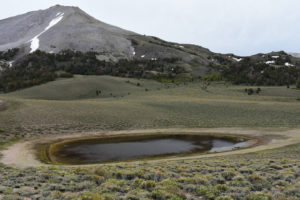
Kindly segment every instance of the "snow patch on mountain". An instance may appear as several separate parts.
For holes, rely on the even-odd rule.
[[[14,62],[15,61],[9,61],[8,63],[10,68],[11,67],[12,67]]]
[[[289,67],[294,66],[294,65],[287,62],[286,61],[285,66]]]
[[[35,37],[30,41],[31,43],[31,48],[30,46],[31,50],[30,53],[32,53],[36,51],[39,47],[39,39],[37,38],[41,35],[39,35]]]
[[[30,53],[32,53],[36,51],[37,49],[38,51],[39,45],[39,37],[43,34],[48,30],[57,24],[63,19],[64,13],[59,13],[61,12],[57,13],[56,18],[53,19],[45,29],[44,31],[43,31],[39,34],[29,41],[30,43],[31,41],[31,49]]]
[[[244,59],[242,58],[237,58],[233,57],[234,60],[238,62],[242,61]]]
[[[264,63],[269,64],[275,64],[275,61],[267,61]]]

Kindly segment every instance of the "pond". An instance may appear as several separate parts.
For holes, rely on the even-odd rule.
[[[168,135],[136,136],[120,137],[96,138],[72,140],[55,144],[51,149],[51,159],[57,163],[66,164],[87,164],[118,161],[142,159],[147,158],[153,158],[165,156],[182,155],[197,153],[202,153],[226,151],[241,147],[247,146],[248,142],[243,139],[234,137],[221,137],[197,135],[175,135],[172,134]]]

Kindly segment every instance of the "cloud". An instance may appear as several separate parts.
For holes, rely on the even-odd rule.
[[[0,10],[0,18],[5,18],[9,16],[20,14],[24,12],[48,7],[55,4],[72,5],[78,6],[93,16],[105,22],[131,30],[141,34],[154,35],[166,40],[184,43],[191,43],[203,46],[217,52],[227,53],[231,52],[241,55],[248,55],[260,52],[265,52],[283,50],[290,52],[300,52],[300,27],[299,23],[300,19],[300,1],[296,0],[186,0],[132,0],[128,1],[120,0],[45,0],[41,1],[35,0],[28,0],[21,3],[17,0],[3,1]]]

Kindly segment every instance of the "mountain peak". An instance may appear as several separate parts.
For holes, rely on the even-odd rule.
[[[53,6],[52,7],[74,7],[72,6],[68,6],[57,4]],[[50,8],[51,8],[51,7],[50,7]]]
[[[100,21],[94,18],[77,7],[60,5],[56,5],[44,10],[40,10],[27,13],[6,19],[0,21],[0,51],[5,51],[9,49],[16,48],[20,49],[18,57],[40,50],[49,53],[58,53],[64,50],[72,50],[84,52],[93,51],[98,53],[97,59],[102,60],[111,60],[116,61],[122,59],[145,59],[154,61],[163,58],[179,58],[187,62],[198,59],[202,70],[198,70],[200,75],[206,70],[206,66],[209,61],[207,55],[210,55],[210,51],[201,47],[193,45],[183,45],[167,42],[155,37],[149,37],[140,35]],[[197,54],[205,54],[205,56],[200,56]]]
[[[56,53],[62,50],[67,49],[82,51],[84,52],[92,50],[100,52],[108,52],[113,53],[121,57],[133,57],[133,48],[130,41],[127,36],[134,33],[122,29],[102,22],[94,18],[83,11],[80,8],[71,6],[56,5],[44,10],[35,11],[0,21],[0,51],[5,51],[14,48],[21,48],[23,53],[31,53],[38,49],[50,53]]]
[[[79,7],[75,6],[70,6],[57,4],[45,10],[70,10],[79,11],[83,12]]]
[[[52,13],[52,11],[55,15],[55,12],[63,12],[67,14],[76,13],[81,13],[87,15],[89,14],[86,13],[78,7],[72,6],[67,6],[58,4],[56,5],[55,5],[47,9],[41,11],[46,12]],[[91,17],[90,15],[89,17]]]

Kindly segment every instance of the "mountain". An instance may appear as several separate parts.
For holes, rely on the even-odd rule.
[[[292,56],[282,51],[243,57],[232,54],[221,54],[212,52],[208,49],[196,45],[175,43],[162,40],[156,37],[142,35],[107,24],[92,17],[77,7],[63,6],[57,5],[48,9],[31,12],[6,19],[0,21],[0,92],[8,92],[56,80],[59,77],[71,77],[75,74],[88,75],[108,75],[125,77],[146,78],[155,79],[162,82],[175,83],[198,80],[213,81],[229,81],[235,84],[266,85],[290,85],[300,81],[300,59]]]
[[[6,19],[0,20],[0,52],[15,48],[20,48],[19,57],[32,53],[39,50],[49,53],[58,53],[64,50],[71,50],[83,52],[93,51],[98,53],[97,60],[116,61],[123,59],[130,59],[153,60],[168,58],[179,58],[184,62],[187,71],[192,71],[198,75],[203,75],[209,70],[208,65],[211,64],[216,65],[233,62],[233,63],[241,61],[242,57],[236,56],[232,54],[220,54],[214,53],[205,48],[199,46],[187,44],[181,44],[164,41],[156,37],[142,35],[107,24],[96,19],[86,13],[77,7],[56,5],[45,10],[34,11]],[[275,52],[265,55],[274,55]],[[299,56],[297,53],[292,56]]]
[[[48,9],[31,12],[6,19],[0,21],[0,51],[4,51],[14,48],[20,48],[22,55],[34,52],[38,49],[45,52],[52,53],[57,53],[62,50],[69,49],[84,52],[95,51],[101,54],[98,57],[99,60],[111,60],[116,61],[120,59],[144,59],[155,60],[161,58],[167,58],[180,57],[186,62],[198,62],[198,70],[201,75],[208,69],[206,67],[210,61],[207,57],[213,54],[207,49],[193,45],[185,45],[167,42],[155,37],[151,37],[142,35],[113,26],[100,21],[92,17],[77,7],[73,7],[56,5]]]
[[[289,53],[289,55],[294,56],[292,57],[300,58],[300,53]]]
[[[134,50],[130,41],[126,37],[135,33],[118,28],[104,23],[95,19],[76,7],[61,6],[57,5],[46,10],[41,10],[32,12],[2,20],[0,22],[0,47],[0,51],[4,51],[13,48],[23,48],[26,53],[32,52],[38,49],[43,51],[56,53],[64,49],[72,49],[80,51],[88,51],[93,50],[101,52],[109,52],[126,57],[132,57]]]

